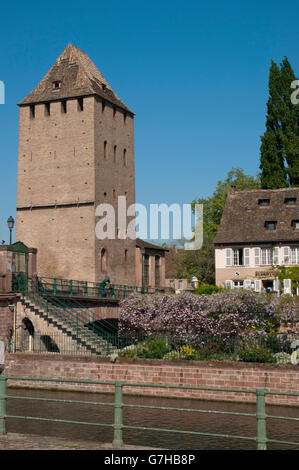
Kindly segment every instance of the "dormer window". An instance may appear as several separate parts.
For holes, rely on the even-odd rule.
[[[276,230],[277,221],[266,221],[265,224],[266,229],[270,231],[272,231]]]
[[[263,207],[271,205],[270,204],[270,199],[259,199],[258,204],[260,205],[258,206],[263,206]]]
[[[284,201],[286,205],[295,205],[296,203],[296,198],[285,198],[285,201]]]
[[[53,83],[52,81],[52,86],[53,90],[56,90],[61,89],[62,82],[60,81],[54,81]]]

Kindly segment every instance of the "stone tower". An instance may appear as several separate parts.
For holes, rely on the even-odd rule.
[[[16,238],[25,244],[38,249],[38,272],[39,276],[79,280],[100,281],[109,273],[113,283],[135,285],[135,241],[130,238],[117,239],[117,206],[118,196],[125,196],[127,207],[135,202],[134,137],[134,114],[118,97],[87,55],[73,45],[69,44],[40,83],[19,105],[19,145]],[[97,205],[107,202],[115,207],[116,219],[116,238],[100,240],[96,237],[95,228],[98,219],[95,214]]]

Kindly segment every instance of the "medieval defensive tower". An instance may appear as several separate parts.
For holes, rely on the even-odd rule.
[[[19,141],[16,239],[38,250],[38,272],[39,276],[94,281],[99,281],[108,273],[114,283],[135,285],[135,241],[130,238],[117,239],[117,208],[118,196],[125,196],[127,207],[135,202],[134,145],[134,114],[117,96],[105,79],[85,53],[69,44],[40,83],[19,105]],[[115,208],[116,220],[116,238],[100,240],[96,237],[95,228],[98,219],[95,214],[97,206],[103,203],[111,204]]]

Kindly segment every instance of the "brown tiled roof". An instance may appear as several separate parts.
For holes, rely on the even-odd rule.
[[[119,99],[103,76],[85,53],[71,44],[68,44],[64,51],[58,58],[55,63],[36,88],[24,99],[19,104],[20,106],[31,104],[84,96],[97,95],[109,102],[133,114],[133,112]],[[61,82],[61,88],[53,89],[53,82]]]
[[[153,244],[137,238],[136,241],[136,246],[140,248],[143,247],[145,248],[158,250],[165,251],[165,252],[169,251],[168,248],[166,248],[162,246]]]
[[[218,232],[214,240],[214,244],[269,242],[299,242],[299,230],[293,230],[292,221],[299,220],[299,188],[284,189],[266,190],[232,191],[228,194]],[[276,222],[276,230],[268,230],[265,226],[265,222]],[[296,205],[291,205],[285,204],[285,198],[296,198]],[[270,199],[269,206],[263,206],[258,203],[263,199]]]

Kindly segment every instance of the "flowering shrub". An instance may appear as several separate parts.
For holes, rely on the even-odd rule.
[[[180,338],[197,338],[204,335],[224,341],[232,337],[267,337],[276,335],[282,317],[292,319],[295,314],[295,302],[286,298],[275,299],[263,294],[258,294],[245,290],[234,290],[221,292],[210,295],[195,295],[188,293],[177,295],[171,294],[146,296],[133,294],[121,303],[119,330],[119,335],[143,335],[148,336],[165,335]]]

